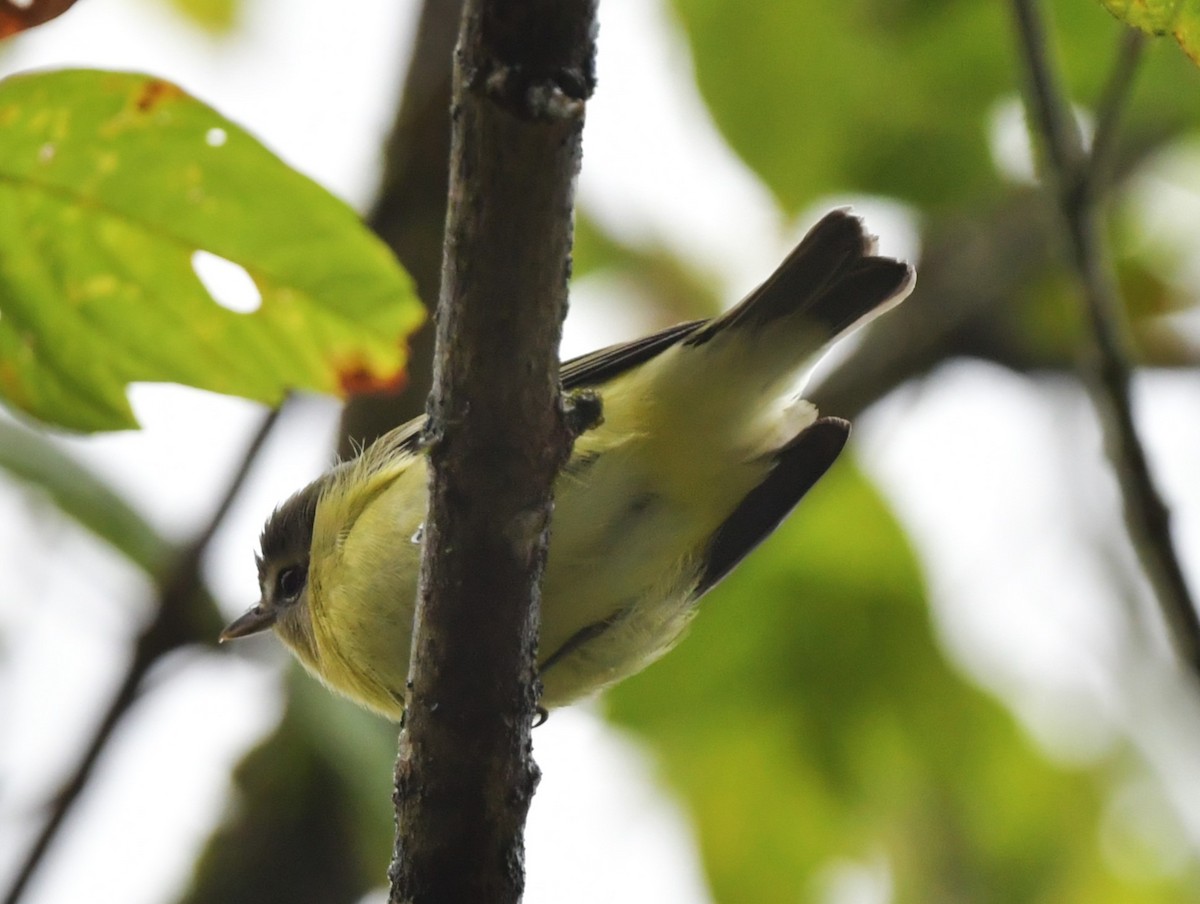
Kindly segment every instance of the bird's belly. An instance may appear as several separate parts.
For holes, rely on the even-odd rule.
[[[636,672],[671,648],[681,637],[694,610],[694,595],[705,545],[733,503],[714,496],[711,486],[683,486],[675,475],[650,474],[637,463],[655,459],[640,449],[604,451],[582,475],[564,474],[556,488],[556,508],[541,601],[542,612],[539,660],[542,666],[543,704],[553,708],[603,688]]]

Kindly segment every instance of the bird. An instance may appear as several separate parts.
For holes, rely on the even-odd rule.
[[[598,395],[603,413],[598,425],[580,435],[554,486],[555,506],[542,589],[538,671],[546,710],[585,698],[641,670],[677,644],[698,609],[698,602],[779,526],[843,451],[851,425],[840,418],[823,416],[799,393],[816,362],[834,342],[901,302],[913,288],[916,273],[909,264],[876,254],[875,240],[848,209],[836,209],[821,217],[769,278],[733,307],[715,318],[690,321],[568,361],[561,369],[563,391],[587,390]],[[403,719],[422,537],[427,505],[427,462],[422,443],[424,416],[385,434],[353,459],[340,463],[292,495],[269,516],[261,533],[257,561],[260,601],[221,632],[221,642],[272,629],[308,670],[332,689],[392,720]]]

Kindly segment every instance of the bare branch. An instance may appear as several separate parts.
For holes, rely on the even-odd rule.
[[[1130,394],[1131,370],[1127,329],[1111,263],[1099,225],[1095,160],[1087,154],[1048,55],[1045,31],[1036,0],[1013,0],[1020,50],[1026,70],[1026,104],[1043,144],[1049,187],[1054,191],[1068,239],[1071,263],[1078,276],[1093,343],[1083,363],[1083,375],[1093,397],[1123,497],[1126,524],[1134,546],[1162,610],[1178,655],[1200,677],[1200,623],[1171,539],[1170,514],[1157,489],[1135,427]],[[1122,54],[1108,91],[1101,133],[1101,151],[1111,146],[1112,129],[1127,92],[1125,84],[1136,70],[1137,53]]]

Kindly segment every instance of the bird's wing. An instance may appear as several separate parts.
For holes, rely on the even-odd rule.
[[[674,325],[652,335],[597,350],[564,363],[561,368],[561,378],[564,390],[568,391],[600,384],[653,357],[681,340],[707,321],[697,320]],[[428,417],[421,415],[392,430],[369,448],[366,452],[382,464],[404,454],[417,454]]]
[[[707,321],[695,320],[677,324],[645,337],[600,349],[573,359],[563,364],[561,370],[561,377],[564,389],[569,390],[601,384],[654,357],[666,349],[682,340]]]
[[[717,529],[709,542],[695,594],[697,599],[718,583],[781,523],[832,464],[844,446],[850,431],[850,422],[837,418],[821,418],[800,433],[776,453],[774,465],[766,478],[746,495],[734,511]]]

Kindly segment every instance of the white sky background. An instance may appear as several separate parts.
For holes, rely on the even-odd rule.
[[[1200,836],[1200,812],[1182,807],[1199,778],[1198,707],[1162,674],[1131,671],[1109,567],[1127,576],[1132,566],[1095,548],[1090,534],[1115,517],[1116,501],[1088,410],[1071,387],[1047,388],[982,365],[961,365],[897,394],[862,420],[855,435],[859,454],[897,507],[925,561],[943,639],[966,670],[1010,699],[1036,736],[1064,760],[1085,761],[1134,728],[1156,771],[1152,780],[1135,774],[1114,806],[1108,847],[1119,864],[1130,843],[1160,844],[1166,868],[1182,842],[1162,817],[1164,787],[1193,844]],[[92,65],[145,71],[173,79],[255,133],[283,158],[361,208],[374,192],[380,146],[391,119],[415,4],[359,0],[348,18],[313,0],[246,0],[247,22],[232,39],[208,40],[151,0],[87,0],[65,17],[12,43],[0,66],[9,72],[39,66]],[[723,148],[690,84],[686,46],[668,30],[658,2],[608,0],[601,4],[600,89],[589,109],[580,200],[607,228],[631,240],[654,238],[720,276],[730,302],[770,271],[806,223],[787,224],[757,180]],[[272,722],[279,698],[274,664],[195,654],[166,665],[101,766],[100,773],[26,901],[35,904],[81,899],[148,904],[163,900],[184,882],[196,851],[222,810],[229,766]],[[150,589],[139,575],[19,489],[0,484],[0,638],[0,888],[26,844],[25,815],[53,792],[116,677]],[[582,706],[558,714],[534,734],[543,778],[529,825],[529,901],[703,902],[708,899],[685,817],[653,784],[654,765]],[[71,442],[170,535],[181,539],[205,521],[261,414],[253,404],[173,387],[137,387],[133,399],[145,431]],[[209,582],[232,616],[254,600],[253,550],[262,519],[271,507],[325,466],[338,412],[333,401],[313,399],[277,435],[207,561]],[[1139,382],[1140,414],[1176,514],[1180,546],[1198,587],[1200,555],[1200,386],[1158,373]],[[565,357],[636,333],[638,325],[597,317],[601,286],[579,288],[564,342]],[[889,899],[876,863],[832,867],[822,898],[829,904],[871,904]],[[889,204],[857,202],[888,252],[917,259],[905,214]],[[1175,721],[1145,703],[1181,698]]]

